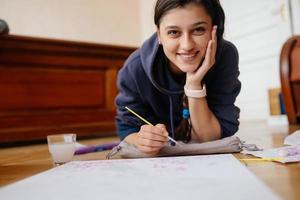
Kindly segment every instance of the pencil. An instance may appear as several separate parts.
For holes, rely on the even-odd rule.
[[[126,109],[133,114],[143,121],[147,124],[153,126],[155,125],[152,124],[148,121],[142,117],[134,111],[126,106],[125,107]],[[174,139],[169,136],[168,135],[168,139],[175,143],[176,145],[177,143]]]
[[[273,158],[250,158],[238,159],[241,161],[281,161],[284,159],[281,157],[275,157]]]

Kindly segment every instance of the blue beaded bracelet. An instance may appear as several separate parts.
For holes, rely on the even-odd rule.
[[[188,119],[190,116],[189,110],[186,108],[185,107],[182,111],[182,115],[184,119]]]

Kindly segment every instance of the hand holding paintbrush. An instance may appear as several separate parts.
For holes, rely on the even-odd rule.
[[[175,140],[169,136],[167,131],[164,125],[162,124],[158,124],[155,126],[142,117],[134,111],[126,106],[125,108],[130,112],[147,124],[148,125],[143,125],[138,133],[132,134],[132,137],[128,139],[136,142],[129,142],[131,143],[135,143],[141,151],[145,152],[146,153],[157,153],[169,140],[176,144],[178,143]]]

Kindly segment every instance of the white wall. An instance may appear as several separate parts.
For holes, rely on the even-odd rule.
[[[156,1],[157,0],[141,0],[139,1],[140,7],[141,25],[141,43],[151,36],[156,30],[154,22],[154,8]]]
[[[0,0],[0,17],[8,22],[10,29],[10,33],[13,34],[66,39],[111,44],[138,46],[141,40],[141,35],[139,9],[139,0],[89,0]]]
[[[279,57],[282,45],[291,35],[291,30],[288,9],[288,2],[285,0],[253,0],[249,1],[229,0],[221,0],[223,6],[227,16],[226,27],[226,38],[234,43],[238,48],[240,56],[240,79],[242,83],[242,90],[237,100],[237,104],[241,109],[241,120],[247,120],[268,119],[270,115],[269,108],[268,89],[273,88],[280,87],[279,62]]]
[[[294,34],[296,35],[300,35],[300,0],[290,0],[291,2],[291,10],[293,22],[293,26]]]

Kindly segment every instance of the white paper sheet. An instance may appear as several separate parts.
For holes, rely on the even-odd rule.
[[[300,145],[300,130],[298,130],[292,133],[284,139],[284,144],[287,145]]]
[[[249,151],[245,150],[240,153],[252,155],[257,157],[269,159],[274,159],[273,161],[284,163],[300,162],[300,152],[299,154],[300,149],[300,145],[296,145],[298,146],[287,146],[275,148],[260,150],[262,151]],[[289,152],[293,154],[291,154],[289,156]]]
[[[260,200],[272,200],[279,199],[276,195],[243,165],[230,154],[224,154],[222,155],[212,155],[158,158],[110,160],[88,161],[74,161],[64,165],[26,179],[2,188],[0,188],[0,199],[19,200],[57,200],[61,199],[80,200],[88,199],[119,200],[125,199],[132,200],[168,200],[201,199]]]

